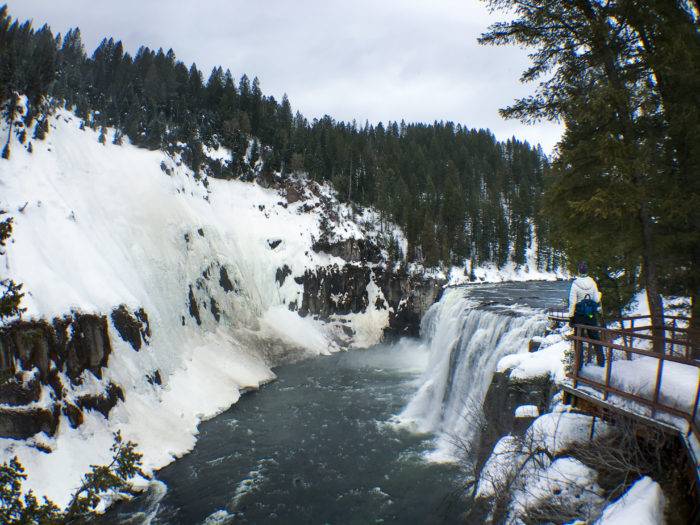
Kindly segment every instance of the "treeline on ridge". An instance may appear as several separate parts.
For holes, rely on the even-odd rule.
[[[117,143],[126,135],[135,146],[181,152],[184,161],[197,172],[220,178],[246,177],[259,172],[306,172],[314,179],[331,181],[344,201],[375,206],[385,217],[401,225],[409,240],[408,253],[398,255],[430,265],[492,262],[502,266],[511,258],[518,265],[526,264],[526,249],[536,237],[538,267],[552,271],[561,263],[558,254],[549,248],[548,225],[538,210],[547,160],[541,149],[515,139],[500,143],[488,130],[474,130],[445,121],[431,124],[381,123],[376,125],[339,122],[327,116],[310,122],[299,113],[294,114],[286,95],[279,101],[262,93],[257,77],[251,81],[245,74],[237,82],[229,71],[217,66],[206,79],[194,63],[189,67],[176,59],[174,52],[141,47],[132,58],[120,41],[105,38],[90,57],[86,55],[78,28],[55,36],[47,25],[35,30],[29,21],[22,23],[10,17],[5,6],[0,10],[0,100],[9,123],[16,119],[18,95],[27,95],[30,109],[25,125],[37,120],[35,138],[41,139],[48,130],[46,118],[49,102],[61,101],[93,128],[115,127]],[[206,147],[226,147],[233,153],[228,163],[212,162],[204,153]]]

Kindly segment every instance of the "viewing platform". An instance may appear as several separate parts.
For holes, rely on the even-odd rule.
[[[622,415],[635,420],[643,425],[654,427],[668,433],[676,434],[685,446],[693,473],[694,483],[690,490],[698,496],[697,485],[700,481],[700,431],[698,409],[700,393],[700,360],[696,358],[700,353],[697,335],[687,328],[689,319],[681,316],[665,316],[663,326],[654,327],[650,316],[639,315],[619,319],[615,328],[575,325],[569,338],[572,343],[572,360],[569,364],[567,378],[562,385],[565,397],[572,405],[605,418]],[[549,316],[552,321],[569,322],[564,312],[552,312]],[[604,364],[600,367],[596,361],[596,346],[603,352]],[[591,338],[591,329],[598,335],[598,340]]]

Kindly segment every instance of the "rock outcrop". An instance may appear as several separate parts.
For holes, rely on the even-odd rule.
[[[369,303],[367,288],[370,282],[371,271],[369,267],[360,265],[347,264],[342,267],[335,265],[315,270],[307,270],[303,277],[303,295],[299,315],[304,316],[311,314],[327,320],[331,315],[342,315],[361,312],[367,308]]]
[[[553,397],[558,390],[557,386],[548,375],[525,380],[510,380],[508,371],[503,372],[495,372],[485,398],[483,405],[484,424],[481,430],[477,453],[477,467],[479,471],[492,452],[497,441],[502,437],[510,434],[522,436],[534,418],[530,417],[515,418],[515,412],[517,407],[525,405],[532,405],[538,407],[540,414],[547,412]]]
[[[381,250],[372,240],[360,238],[351,238],[340,240],[332,240],[330,236],[324,235],[312,245],[312,249],[317,252],[324,252],[341,258],[349,262],[372,263],[377,263],[381,261]]]
[[[303,283],[303,296],[299,314],[305,316],[310,314],[326,320],[332,315],[343,315],[365,311],[368,308],[389,309],[389,325],[385,328],[384,337],[390,339],[403,336],[418,337],[421,319],[429,307],[441,297],[444,281],[424,277],[419,274],[406,272],[403,268],[393,271],[388,271],[381,266],[358,263],[348,263],[343,266],[334,265],[312,271],[308,269],[302,277],[294,278],[299,283]],[[375,304],[370,304],[369,295],[367,289],[372,279],[381,292],[381,296],[376,298]]]
[[[71,426],[76,427],[82,424],[84,410],[97,410],[106,417],[119,400],[124,400],[123,390],[112,382],[104,386],[104,392],[79,397],[74,404],[67,400],[64,380],[79,385],[86,370],[101,380],[103,367],[107,366],[112,349],[109,334],[109,323],[107,317],[93,314],[75,313],[52,321],[16,321],[0,329],[0,404],[5,405],[0,411],[0,438],[25,439],[42,431],[51,436],[57,431],[61,412],[66,415]],[[119,335],[136,350],[149,343],[150,329],[146,312],[139,308],[133,314],[122,304],[113,310],[111,317]],[[43,389],[48,389],[50,394],[42,396]]]
[[[16,372],[15,359],[22,370],[38,369],[40,379],[45,383],[48,379],[52,362],[60,369],[65,371],[71,379],[77,379],[84,370],[90,370],[96,377],[101,378],[101,368],[106,366],[111,349],[108,333],[108,322],[106,317],[90,314],[76,314],[53,320],[51,324],[45,321],[18,321],[0,329],[0,370],[9,371],[11,375]]]
[[[141,308],[131,313],[125,305],[121,305],[112,311],[111,316],[112,321],[117,331],[123,340],[129,343],[137,351],[141,349],[142,343],[148,345],[151,332],[148,317],[145,311]]]
[[[421,319],[430,306],[440,299],[445,282],[444,280],[427,277],[417,273],[408,273],[402,266],[398,270],[388,271],[381,268],[374,269],[378,284],[391,310],[389,318],[389,325],[385,330],[385,337],[389,339],[404,336],[419,337]]]

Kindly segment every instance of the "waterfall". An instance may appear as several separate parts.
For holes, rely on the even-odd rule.
[[[486,305],[469,298],[469,288],[454,288],[446,291],[441,300],[430,308],[422,321],[421,336],[430,353],[428,365],[420,380],[420,388],[397,419],[419,432],[436,433],[436,446],[429,459],[441,461],[463,458],[478,437],[483,403],[498,361],[508,354],[526,351],[529,339],[545,330],[546,316],[539,310]]]

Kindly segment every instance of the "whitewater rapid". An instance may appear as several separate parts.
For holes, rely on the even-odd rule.
[[[474,297],[467,286],[447,289],[440,301],[432,306],[421,321],[421,337],[429,352],[428,365],[420,380],[418,390],[397,418],[400,423],[418,432],[436,434],[435,448],[428,456],[432,461],[447,461],[468,458],[477,439],[482,417],[482,406],[498,362],[504,356],[519,352],[527,352],[528,343],[531,338],[544,332],[547,322],[544,310],[521,305],[501,305]]]

